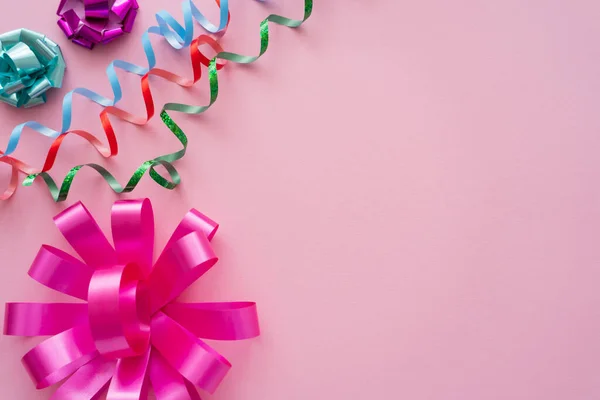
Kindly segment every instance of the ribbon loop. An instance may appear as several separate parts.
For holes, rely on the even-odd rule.
[[[54,335],[62,332],[75,326],[86,322],[87,314],[87,304],[83,303],[6,303],[5,308],[4,335],[27,336],[39,336]]]
[[[152,266],[154,235],[154,222],[152,206],[148,199],[141,200],[123,200],[115,202],[112,209],[112,231],[114,244],[117,255],[118,262],[122,264],[127,263],[135,263],[140,270],[141,277],[146,278],[150,273]]]
[[[149,326],[150,318],[147,295],[144,284],[140,282],[135,264],[127,264],[96,270],[90,282],[88,295],[89,309],[89,320],[92,334],[96,347],[100,353],[106,357],[128,357],[141,354],[146,351],[149,344],[150,330]]]
[[[202,232],[210,242],[212,240],[218,230],[219,224],[197,210],[192,208],[183,218],[175,230],[164,249],[166,250],[175,242],[184,236],[192,232]]]
[[[152,345],[158,350],[168,363],[184,377],[197,386],[209,392],[213,393],[229,370],[231,365],[226,359],[201,340],[196,338],[184,328],[160,311],[152,318]]]
[[[80,368],[67,379],[65,383],[61,385],[53,395],[50,400],[97,400],[100,393],[106,388],[114,373],[115,367],[115,362],[105,360],[99,356]]]
[[[40,283],[52,289],[83,300],[87,300],[87,294],[88,286],[94,270],[69,254],[63,251],[48,245],[42,245],[28,272],[31,277]]]
[[[111,267],[117,263],[116,253],[108,241],[98,225],[84,205],[80,201],[60,213],[54,217],[55,224],[73,248],[89,266],[96,268]]]
[[[178,240],[161,255],[148,281],[150,290],[152,294],[151,303],[151,309],[153,313],[175,298],[192,283],[212,267],[218,260],[206,236],[201,232],[191,232]]]
[[[88,327],[84,325],[80,325],[47,339],[25,354],[22,361],[28,372],[35,384],[37,389],[42,389],[60,381],[73,373],[79,368],[96,357],[98,354]]]
[[[201,338],[219,340],[241,340],[256,337],[260,335],[256,303],[252,302],[225,302],[221,303],[171,303],[164,307],[162,311],[167,315],[192,333],[196,336]]]
[[[149,377],[157,400],[202,400],[194,386],[185,378],[172,367],[168,363],[157,351],[152,351],[149,372]]]
[[[123,358],[118,361],[115,374],[110,383],[107,396],[107,400],[147,400],[148,384],[147,371],[150,359],[150,348],[148,348],[144,354],[135,357]]]

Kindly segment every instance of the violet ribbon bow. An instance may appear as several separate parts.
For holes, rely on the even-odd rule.
[[[152,266],[154,233],[153,211],[149,199],[117,201],[113,206],[111,220],[114,249],[84,205],[78,202],[53,218],[58,228],[85,263],[59,249],[46,245],[41,247],[29,271],[30,276],[45,286],[87,302],[83,303],[6,303],[4,331],[5,335],[34,336],[53,335],[25,354],[22,361],[39,390],[68,378],[55,392],[51,399],[96,399],[108,385],[107,400],[146,399],[149,384],[153,387],[157,400],[200,400],[196,386],[213,393],[232,365],[227,360],[199,338],[222,340],[238,340],[259,336],[259,328],[256,307],[254,302],[184,303],[172,302],[185,289],[218,262],[210,243],[218,227],[216,223],[196,210],[190,210],[177,227],[157,261]]]
[[[72,39],[73,43],[92,49],[94,45],[100,43],[105,44],[126,33],[131,32],[139,7],[137,0],[70,0],[61,0],[56,14],[61,18],[56,22],[68,39]],[[83,1],[83,11],[79,8]]]

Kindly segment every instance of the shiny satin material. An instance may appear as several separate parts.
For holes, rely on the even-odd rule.
[[[181,238],[172,244],[156,263],[155,268],[148,282],[149,287],[153,295],[150,301],[150,308],[153,313],[175,298],[186,288],[212,267],[218,261],[207,238],[203,233],[193,232]]]
[[[101,357],[97,357],[81,367],[70,376],[56,391],[50,400],[86,400],[91,399],[96,400],[99,394],[103,392],[107,387],[115,372],[116,360],[106,360]]]
[[[59,19],[57,23],[68,39],[81,46],[91,49],[97,44],[105,44],[110,42],[126,33],[131,32],[139,7],[137,0],[61,0],[57,12]]]
[[[74,372],[80,367],[95,358],[98,354],[88,325],[84,323],[69,329],[47,339],[24,355],[22,362],[26,368],[30,376],[38,389],[44,388],[54,384],[67,377]]]
[[[69,254],[59,249],[46,245],[42,245],[30,268],[28,273],[33,279],[50,288],[60,292],[83,300],[87,300],[87,289],[94,271],[92,267],[88,266]]]
[[[159,312],[152,318],[152,345],[180,374],[191,382],[209,392],[213,393],[232,365],[222,356],[201,340],[161,312]]]
[[[31,336],[39,336],[54,335],[62,332],[74,326],[86,322],[88,314],[88,305],[84,303],[7,303],[5,309],[4,335]]]
[[[256,304],[252,302],[208,303],[178,303],[174,302],[169,304],[163,308],[163,312],[198,337],[207,339],[220,340],[238,340],[250,338],[257,336],[259,331]]]
[[[198,400],[197,386],[211,393],[215,391],[231,367],[231,363],[199,338],[240,341],[260,334],[255,302],[215,303],[171,303],[177,296],[216,263],[217,259],[210,243],[218,227],[217,223],[194,209],[188,212],[177,227],[157,261],[152,266],[153,238],[154,229],[152,208],[148,199],[117,201],[112,208],[112,228],[116,251],[110,244],[84,205],[78,202],[55,217],[55,224],[86,264],[55,248],[43,245],[30,269],[30,275],[44,285],[88,302],[82,303],[6,303],[4,334],[23,336],[53,335],[27,353],[22,361],[37,388],[43,388],[68,378],[57,390],[52,399],[95,399],[107,389],[107,400],[147,399],[148,388],[152,386],[158,400]]]
[[[32,107],[46,102],[46,93],[50,88],[61,88],[66,66],[62,53],[58,45],[43,35],[27,29],[18,29],[0,35],[0,101],[16,107]]]
[[[90,282],[88,294],[89,314],[89,320],[96,347],[103,356],[113,358],[118,358],[134,356],[143,353],[148,347],[150,332],[149,326],[150,314],[147,295],[143,288],[144,283],[139,281],[140,277],[134,264],[126,264],[96,270]]]
[[[148,395],[148,387],[149,379],[147,374],[150,358],[151,349],[148,346],[143,354],[133,357],[123,358],[118,360],[115,373],[110,383],[108,391],[107,399],[112,400],[120,400],[147,399]]]
[[[152,354],[152,360],[150,366],[149,375],[152,387],[154,391],[157,400],[201,400],[199,395],[193,384],[184,377],[176,370],[161,356],[159,352],[155,351]]]
[[[84,205],[79,202],[60,213],[54,217],[54,222],[65,238],[88,266],[95,268],[110,267],[116,264],[116,253],[106,238],[98,225]]]
[[[220,7],[220,21],[218,27],[210,23],[190,0],[183,0],[183,25],[164,10],[156,15],[158,26],[150,27],[141,38],[148,64],[148,68],[119,60],[113,61],[105,71],[113,93],[112,99],[85,88],[78,88],[66,94],[63,101],[61,130],[50,128],[32,120],[15,127],[11,133],[5,153],[0,161],[11,165],[11,177],[9,185],[0,198],[9,199],[15,191],[19,182],[19,171],[28,175],[22,185],[29,186],[38,178],[42,178],[47,186],[54,201],[62,201],[66,199],[74,179],[81,169],[92,169],[99,173],[113,191],[120,193],[132,192],[146,173],[159,185],[171,191],[182,181],[172,163],[186,155],[187,138],[166,111],[170,110],[190,114],[200,114],[211,108],[218,96],[218,86],[217,71],[229,61],[240,63],[251,63],[261,57],[267,49],[269,41],[269,24],[273,23],[293,28],[297,28],[312,15],[313,0],[304,0],[304,16],[300,21],[272,14],[260,23],[260,51],[258,56],[245,56],[225,51],[210,35],[201,35],[193,39],[194,19],[208,32],[223,34],[229,23],[228,0],[215,0]],[[67,136],[76,135],[87,141],[104,157],[111,157],[117,154],[118,149],[116,136],[109,117],[114,116],[137,125],[142,125],[148,122],[159,108],[154,103],[150,89],[149,77],[155,75],[184,87],[189,87],[201,78],[201,63],[208,66],[210,101],[208,105],[199,106],[176,103],[165,104],[159,114],[163,122],[182,144],[181,150],[145,161],[137,168],[124,186],[105,168],[93,162],[73,167],[59,184],[47,173],[53,166],[60,146]],[[150,34],[162,36],[173,47],[177,49],[189,47],[193,71],[192,80],[156,67],[156,56],[150,40]],[[83,96],[105,108],[101,113],[101,123],[108,141],[106,145],[96,136],[86,131],[71,129],[72,115],[72,101],[75,94]],[[41,170],[10,156],[15,150],[26,127],[54,140]],[[116,70],[118,68],[142,77],[142,93],[146,108],[146,116],[137,116],[116,107],[123,94]],[[203,43],[209,46],[218,54],[211,61],[198,49]],[[166,168],[169,178],[163,176],[155,169],[158,164]]]
[[[116,203],[113,207],[114,215],[119,217],[112,219],[112,230],[113,240],[117,256],[117,260],[121,263],[131,262],[136,264],[143,278],[147,278],[152,268],[153,256],[154,230],[154,223],[152,206],[148,198],[141,201],[121,201]]]

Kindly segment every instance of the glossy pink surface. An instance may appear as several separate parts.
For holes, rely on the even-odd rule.
[[[225,66],[216,105],[201,118],[173,115],[190,138],[189,155],[177,164],[184,182],[174,193],[158,187],[147,178],[129,198],[151,197],[156,216],[156,248],[161,250],[179,219],[193,206],[222,224],[213,242],[220,262],[183,295],[187,301],[253,300],[259,305],[262,336],[251,341],[213,344],[234,365],[215,395],[202,398],[223,400],[384,399],[437,400],[586,400],[600,397],[600,246],[600,145],[599,2],[590,0],[420,1],[376,1],[317,0],[313,16],[299,32],[275,26],[267,55],[252,67]],[[109,209],[116,197],[92,171],[77,176],[70,201],[60,205],[52,204],[42,184],[20,189],[12,200],[0,205],[1,240],[0,301],[71,301],[32,281],[26,273],[42,242],[70,250],[50,219],[60,210],[82,199],[107,233],[110,227]],[[34,7],[11,7],[11,17],[3,19],[3,31],[26,26],[47,34],[61,46],[68,64],[64,89],[52,93],[47,104],[27,111],[0,106],[3,145],[14,125],[32,119],[59,127],[60,98],[67,90],[82,85],[109,94],[104,68],[113,57],[143,64],[139,35],[153,20],[153,12],[165,8],[181,16],[178,2],[144,0],[132,33],[92,52],[69,43],[54,22],[55,1],[37,1]],[[54,172],[62,174],[77,163],[95,161],[109,166],[123,183],[142,161],[179,147],[156,117],[145,129],[115,121],[121,152],[115,160],[105,161],[78,138],[66,139]],[[251,54],[258,52],[258,24],[269,12],[301,17],[301,0],[271,0],[266,6],[247,0],[234,0],[225,49]],[[36,391],[18,360],[40,340],[0,337],[0,388],[7,399],[48,400],[53,389]],[[183,101],[205,104],[208,98],[206,79],[189,92],[152,78],[156,102]],[[28,132],[17,155],[40,166],[50,142]],[[76,99],[74,126],[99,133],[98,107]],[[189,74],[187,53],[175,53],[155,39],[160,66]],[[143,114],[138,77],[123,76],[126,109]],[[216,18],[216,6],[207,0],[197,2]]]
[[[185,303],[173,304],[175,312],[161,309],[216,264],[217,259],[210,242],[218,227],[214,221],[193,209],[184,216],[155,265],[138,265],[137,261],[152,260],[154,239],[153,212],[150,199],[118,200],[111,210],[112,233],[115,249],[111,246],[86,207],[80,201],[54,217],[54,222],[70,245],[88,264],[84,265],[57,250],[50,252],[51,247],[42,246],[28,274],[40,283],[67,295],[75,293],[78,298],[83,290],[74,286],[87,287],[86,303],[5,303],[4,334],[19,337],[51,336],[24,354],[22,362],[37,389],[43,389],[66,380],[53,395],[53,399],[78,398],[82,400],[98,399],[103,393],[102,388],[107,389],[106,400],[138,399],[147,400],[150,381],[158,400],[173,400],[172,395],[166,392],[189,392],[188,400],[196,398],[194,385],[213,394],[231,367],[231,362],[200,339],[239,340],[257,337],[260,333],[256,304],[251,302]],[[85,277],[91,267],[94,272],[86,282]],[[104,364],[115,364],[114,371]],[[97,375],[97,380],[89,380],[90,375]]]

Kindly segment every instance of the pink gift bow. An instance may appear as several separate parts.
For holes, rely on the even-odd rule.
[[[29,276],[48,287],[83,300],[88,303],[6,303],[4,334],[9,335],[28,336],[53,335],[25,354],[22,361],[39,390],[69,377],[51,399],[96,399],[108,385],[107,400],[146,399],[149,382],[153,387],[157,400],[200,400],[194,385],[213,393],[232,365],[198,337],[221,340],[238,340],[259,336],[256,304],[251,302],[203,303],[178,303],[171,301],[215,264],[217,260],[210,243],[218,227],[216,223],[196,210],[190,210],[179,224],[156,263],[152,267],[154,231],[152,206],[148,199],[116,201],[112,209],[112,230],[115,248],[110,244],[85,206],[79,202],[54,217],[55,224],[85,263],[54,247],[42,245],[29,271]]]

